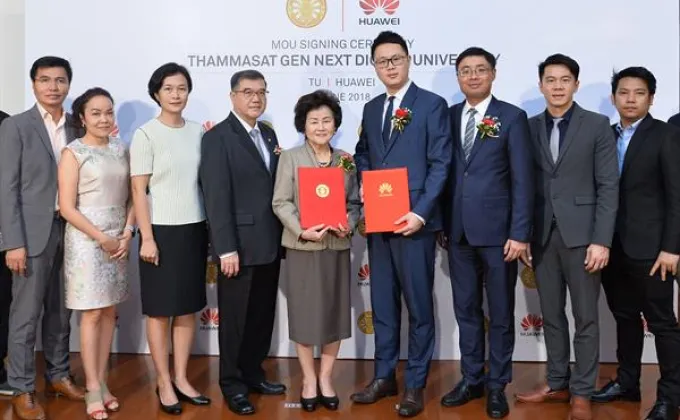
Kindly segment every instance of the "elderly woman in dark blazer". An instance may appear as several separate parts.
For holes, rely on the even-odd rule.
[[[287,295],[290,339],[296,343],[296,348],[303,374],[303,385],[300,400],[305,411],[314,411],[319,403],[330,410],[337,410],[339,402],[331,381],[332,369],[340,347],[341,340],[351,336],[350,279],[350,254],[351,236],[360,216],[360,200],[355,167],[350,155],[341,150],[331,147],[330,142],[341,123],[342,113],[338,99],[328,91],[316,91],[301,97],[295,107],[295,124],[297,131],[304,134],[305,140],[303,145],[281,152],[273,198],[273,210],[284,226],[282,245],[286,248],[285,285]],[[347,210],[349,226],[316,226],[303,231],[300,225],[297,168],[302,167],[326,167],[339,166],[344,169]],[[313,351],[314,346],[322,346],[321,364],[318,379],[315,371]]]

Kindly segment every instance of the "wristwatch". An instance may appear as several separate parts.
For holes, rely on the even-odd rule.
[[[136,232],[134,227],[130,225],[126,225],[125,228],[125,230],[127,230],[131,232],[132,237],[134,237]]]

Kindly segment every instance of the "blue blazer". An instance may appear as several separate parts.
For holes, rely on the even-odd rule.
[[[478,131],[468,162],[464,158],[461,136],[461,117],[465,102],[450,107],[451,125],[454,139],[452,167],[444,199],[445,213],[445,229],[451,241],[460,242],[464,235],[471,246],[503,246],[508,239],[529,243],[532,230],[532,219],[535,189],[531,143],[527,114],[520,108],[492,97],[486,115],[498,118],[502,126],[497,138],[481,137]]]
[[[399,107],[411,109],[412,119],[402,132],[394,129],[386,147],[383,141],[382,136],[383,117],[386,94],[379,95],[367,103],[364,107],[360,137],[355,149],[355,160],[360,178],[362,171],[407,167],[411,211],[422,217],[426,222],[424,229],[432,231],[442,230],[442,217],[440,197],[447,179],[452,157],[452,145],[451,128],[446,102],[442,97],[418,87],[412,82]]]

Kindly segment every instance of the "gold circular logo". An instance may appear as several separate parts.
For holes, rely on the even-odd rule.
[[[320,24],[323,20],[325,18],[327,9],[326,0],[287,0],[287,14],[291,22],[295,25],[302,28],[311,28]]]
[[[207,263],[206,272],[206,283],[209,284],[216,284],[217,282],[218,271],[218,267],[217,263],[211,261]]]
[[[524,286],[528,289],[536,289],[537,285],[535,275],[535,271],[530,268],[525,266],[522,270],[520,274],[520,278]]]
[[[329,196],[330,190],[328,186],[324,184],[318,184],[316,188],[316,192],[317,196],[321,198],[325,198]]]
[[[372,319],[372,311],[368,311],[362,313],[358,318],[357,323],[358,327],[363,333],[368,335],[370,334],[374,334],[374,329]]]

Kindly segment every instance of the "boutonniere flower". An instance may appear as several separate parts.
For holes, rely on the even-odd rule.
[[[277,156],[281,154],[283,150],[279,145],[278,145],[274,147],[273,152]]]
[[[356,169],[356,165],[353,158],[350,154],[346,153],[345,153],[340,156],[340,157],[338,166],[342,168],[345,172],[350,173],[355,171]]]
[[[403,132],[406,126],[411,122],[412,118],[412,111],[407,108],[398,108],[395,113],[392,117],[393,127],[400,132]]]
[[[476,127],[480,133],[480,138],[488,137],[495,138],[497,137],[501,127],[501,123],[497,117],[493,117],[486,115],[482,120]]]

